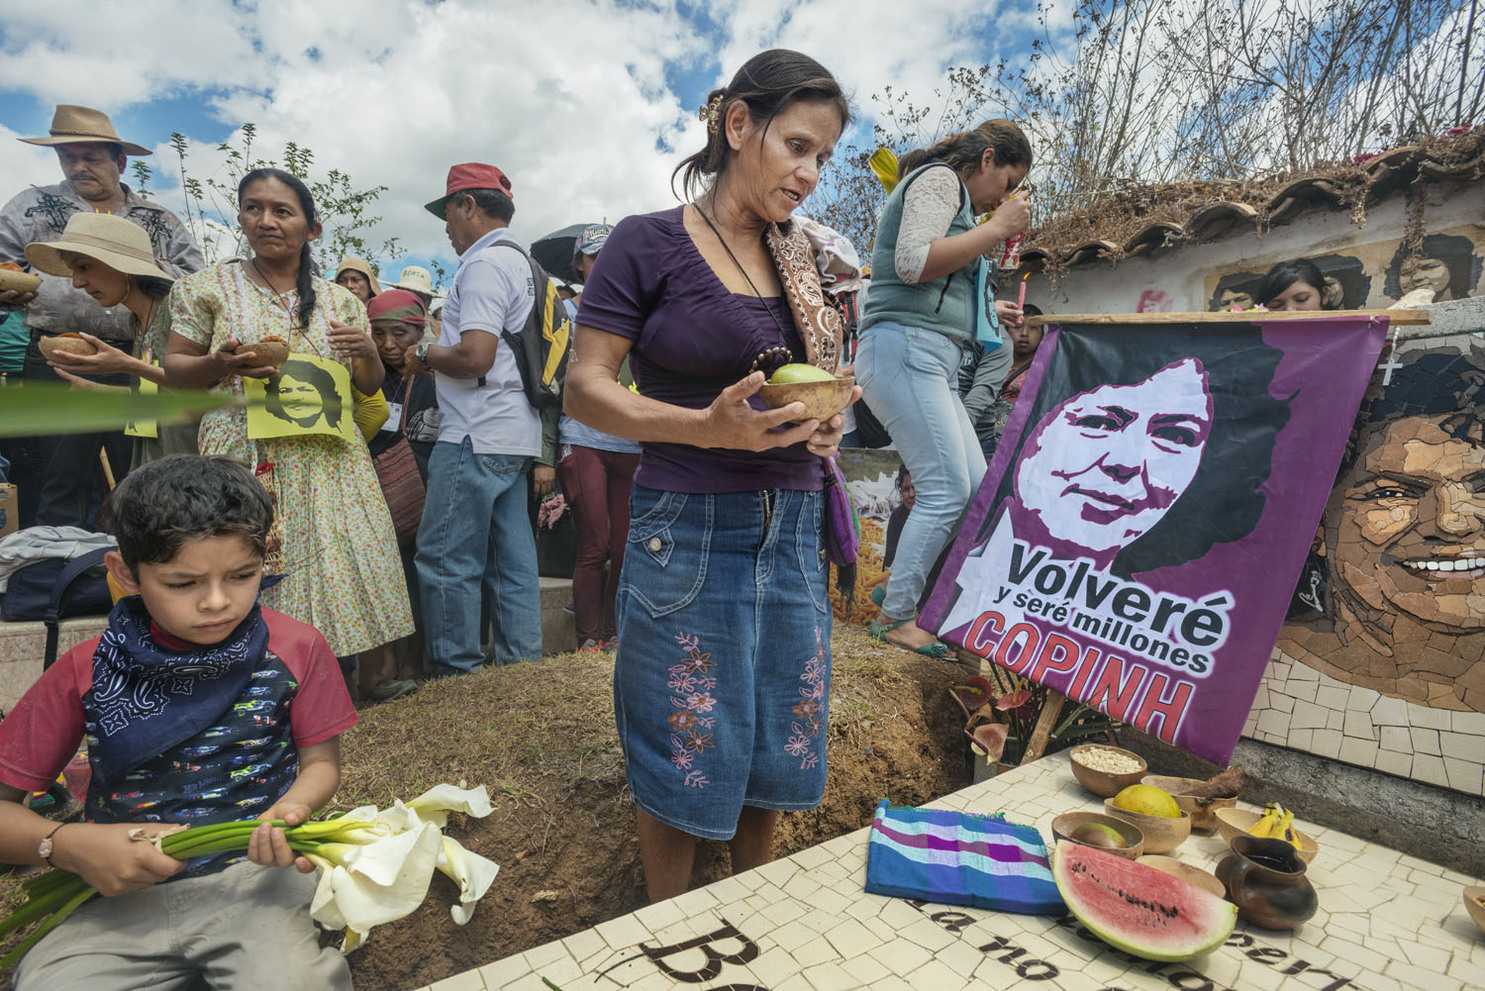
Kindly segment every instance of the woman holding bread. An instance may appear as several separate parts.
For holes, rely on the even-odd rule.
[[[88,333],[61,334],[39,338],[39,348],[50,365],[63,380],[91,388],[123,388],[94,382],[92,376],[131,375],[151,391],[166,381],[161,363],[170,330],[170,309],[166,298],[174,281],[154,257],[148,232],[129,220],[109,214],[77,212],[71,216],[59,240],[29,243],[25,249],[27,260],[37,271],[71,280],[73,287],[86,293],[103,309],[122,304],[130,314],[135,345],[132,355]],[[195,424],[135,430],[131,468],[170,454],[197,454]]]
[[[340,361],[348,367],[353,388],[366,395],[379,392],[385,372],[368,329],[365,307],[347,290],[312,274],[310,244],[321,232],[312,196],[301,180],[273,168],[249,171],[238,186],[239,224],[251,250],[250,257],[231,259],[179,280],[170,297],[172,326],[165,361],[167,383],[181,388],[219,388],[242,394],[244,378],[272,379],[290,353]],[[287,577],[263,596],[270,606],[317,627],[342,659],[411,634],[413,624],[393,526],[366,446],[322,433],[270,438],[253,437],[245,410],[236,408],[211,412],[202,419],[199,442],[202,455],[227,455],[255,467],[275,497],[283,531],[278,564]]]

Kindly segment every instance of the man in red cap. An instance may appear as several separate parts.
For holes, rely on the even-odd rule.
[[[512,183],[497,166],[468,162],[450,168],[445,194],[426,208],[444,221],[450,242],[460,256],[436,343],[425,342],[408,349],[406,364],[416,374],[434,374],[441,418],[438,440],[429,459],[427,494],[415,561],[434,671],[447,675],[470,671],[483,662],[480,627],[482,588],[490,588],[496,664],[541,657],[538,565],[527,503],[531,464],[541,451],[541,420],[525,394],[514,354],[501,335],[522,331],[535,303],[536,291],[526,250],[511,240],[507,228],[514,212]]]

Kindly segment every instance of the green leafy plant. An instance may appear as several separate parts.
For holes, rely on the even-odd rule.
[[[172,132],[170,144],[175,152],[186,205],[186,222],[211,261],[221,260],[223,240],[231,239],[230,254],[243,255],[247,245],[236,225],[237,184],[247,172],[264,167],[281,168],[304,181],[312,193],[325,232],[312,248],[321,272],[330,272],[345,254],[392,260],[404,254],[397,237],[386,238],[376,245],[370,235],[383,218],[374,212],[382,195],[390,190],[385,185],[359,187],[347,172],[333,167],[321,173],[312,149],[293,141],[286,142],[279,159],[255,157],[256,126],[248,121],[234,135],[216,147],[226,158],[221,175],[199,177],[188,167],[189,141],[181,132]]]

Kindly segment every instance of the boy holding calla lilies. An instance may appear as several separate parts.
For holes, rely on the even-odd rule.
[[[357,721],[335,657],[318,631],[257,603],[273,505],[249,469],[224,459],[176,455],[140,467],[121,483],[112,502],[119,547],[105,563],[126,594],[113,609],[104,636],[71,649],[48,670],[0,725],[0,862],[46,865],[76,874],[105,898],[57,892],[72,914],[25,954],[16,973],[16,989],[181,987],[196,978],[214,986],[296,989],[351,988],[349,970],[340,952],[321,948],[310,913],[315,866],[293,848],[283,829],[304,823],[333,797],[339,782],[339,736]],[[86,737],[92,774],[83,822],[60,825],[21,806],[23,796],[53,781]],[[170,855],[151,839],[181,826],[212,826]]]

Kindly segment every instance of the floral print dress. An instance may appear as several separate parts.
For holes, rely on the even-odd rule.
[[[202,455],[228,456],[254,467],[271,463],[285,580],[263,594],[264,604],[318,628],[341,658],[411,635],[414,626],[394,529],[366,446],[326,436],[263,440],[248,438],[246,411],[235,408],[208,413],[201,422],[198,443]],[[317,301],[306,328],[289,328],[289,311],[297,312],[298,292],[276,296],[250,280],[241,259],[234,259],[178,280],[171,293],[171,332],[215,352],[230,338],[249,344],[273,335],[289,340],[291,351],[330,357],[329,320],[368,330],[366,310],[347,290],[317,277],[313,280]],[[234,376],[221,386],[242,395],[241,378]]]

